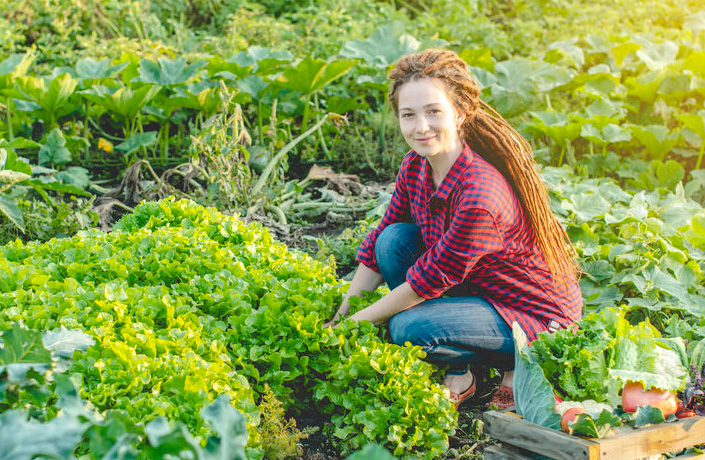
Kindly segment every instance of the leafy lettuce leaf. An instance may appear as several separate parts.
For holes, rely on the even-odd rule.
[[[560,416],[554,412],[555,400],[553,387],[545,377],[543,371],[528,346],[526,335],[516,321],[512,326],[515,347],[514,395],[517,412],[528,421],[554,429],[560,429]]]

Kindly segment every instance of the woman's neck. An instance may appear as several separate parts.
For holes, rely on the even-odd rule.
[[[447,152],[428,157],[427,159],[431,168],[433,181],[436,188],[439,186],[454,164],[461,154],[462,154],[463,148],[462,144],[458,144],[457,148]]]

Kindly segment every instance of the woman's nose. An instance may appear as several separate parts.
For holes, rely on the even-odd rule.
[[[416,122],[416,130],[419,132],[424,132],[428,129],[429,125],[426,119],[422,116],[418,116]]]

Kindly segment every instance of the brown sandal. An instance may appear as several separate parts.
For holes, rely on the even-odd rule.
[[[504,385],[500,385],[496,392],[495,392],[487,406],[488,409],[495,407],[496,410],[505,410],[514,407],[515,403],[513,393],[513,388],[509,386]]]
[[[457,411],[459,407],[464,401],[473,397],[475,393],[476,389],[476,379],[473,374],[473,381],[469,388],[462,393],[459,394],[452,391],[450,391],[450,399],[454,404]]]

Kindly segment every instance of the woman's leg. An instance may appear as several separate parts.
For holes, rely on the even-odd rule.
[[[375,253],[377,264],[384,279],[391,290],[405,282],[407,271],[426,250],[422,238],[419,225],[409,223],[395,223],[385,228],[379,236],[375,246]]]
[[[390,335],[395,343],[400,344],[407,342],[421,346],[427,353],[426,360],[434,363],[450,365],[450,374],[464,374],[470,364],[486,365],[511,371],[513,364],[514,342],[510,328],[492,305],[481,297],[449,297],[427,300],[416,306],[401,312],[390,319],[389,324]]]

